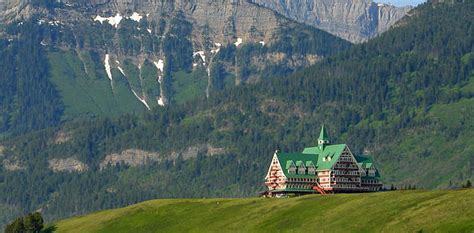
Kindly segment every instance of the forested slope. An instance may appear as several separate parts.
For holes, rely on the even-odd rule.
[[[297,151],[314,144],[320,124],[324,123],[328,126],[333,142],[347,143],[356,154],[368,153],[375,159],[386,184],[409,185],[426,188],[441,188],[456,187],[473,177],[474,131],[474,47],[474,2],[460,3],[428,3],[421,6],[395,28],[377,38],[321,62],[294,75],[279,79],[265,80],[258,84],[217,92],[212,97],[150,113],[84,121],[78,120],[56,127],[1,141],[1,153],[5,163],[1,168],[0,196],[2,212],[8,219],[18,208],[20,212],[42,208],[48,219],[79,214],[99,209],[117,207],[148,199],[162,197],[229,197],[252,196],[263,189],[263,178],[273,151],[278,148],[284,151]],[[57,169],[58,159],[73,159],[74,164],[87,169]],[[142,162],[131,159],[134,155],[147,157]],[[107,167],[107,163],[120,165]]]
[[[0,135],[19,134],[58,125],[62,122],[84,117],[108,117],[160,108],[164,105],[178,105],[229,87],[258,82],[263,78],[275,78],[292,73],[297,69],[310,66],[324,58],[351,47],[351,43],[325,32],[285,18],[270,10],[245,1],[234,3],[224,1],[211,3],[207,1],[165,1],[145,2],[136,0],[123,4],[90,0],[84,1],[66,1],[47,0],[26,2],[10,20],[0,21],[0,71],[3,75],[0,79]]]

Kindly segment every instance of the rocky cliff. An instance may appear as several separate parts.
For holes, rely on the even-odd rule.
[[[397,7],[389,5],[376,3],[371,0],[251,0],[255,3],[272,9],[287,17],[306,24],[311,25],[331,33],[347,40],[357,43],[365,41],[387,30],[400,19],[407,14],[413,7]]]
[[[313,64],[322,58],[349,47],[349,43],[328,33],[283,17],[272,10],[244,0],[176,0],[172,1],[150,0],[47,0],[40,1],[20,0],[0,0],[0,13],[5,30],[0,30],[0,39],[6,39],[7,43],[15,44],[21,34],[27,38],[34,37],[35,47],[41,47],[46,55],[39,60],[49,60],[49,78],[56,86],[66,107],[65,114],[73,117],[81,114],[110,115],[156,108],[175,103],[179,104],[201,96],[208,97],[214,92],[230,86],[256,82],[263,76],[279,76],[291,73],[298,68]],[[34,35],[28,35],[33,29],[37,31]]]

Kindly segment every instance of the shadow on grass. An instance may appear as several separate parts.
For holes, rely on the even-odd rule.
[[[57,227],[53,225],[54,226],[50,226],[42,230],[41,233],[51,233],[56,232],[54,231],[58,228]]]

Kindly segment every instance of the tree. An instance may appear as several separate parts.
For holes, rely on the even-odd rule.
[[[470,180],[468,180],[465,185],[461,186],[464,188],[471,188],[472,186],[472,184]]]
[[[44,225],[43,226],[44,221],[42,217],[41,213],[37,212],[36,213],[25,215],[27,216],[20,217],[15,220],[10,224],[8,224],[5,230],[5,233],[38,233],[43,229]]]

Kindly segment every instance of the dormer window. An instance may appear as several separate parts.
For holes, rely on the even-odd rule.
[[[291,167],[288,169],[288,173],[292,174],[296,174],[296,167]]]
[[[305,174],[306,172],[306,168],[303,161],[298,161],[297,160],[296,165],[298,168],[298,174]]]
[[[288,160],[290,161],[287,161],[286,168],[287,169],[289,174],[296,174],[296,167],[293,161],[292,160]]]
[[[371,170],[370,168],[368,172],[369,176],[374,177],[375,175],[375,169],[371,168]]]
[[[317,174],[316,173],[316,167],[315,167],[313,162],[312,161],[308,161],[307,163],[306,161],[306,165],[308,173],[308,174],[313,175]]]

